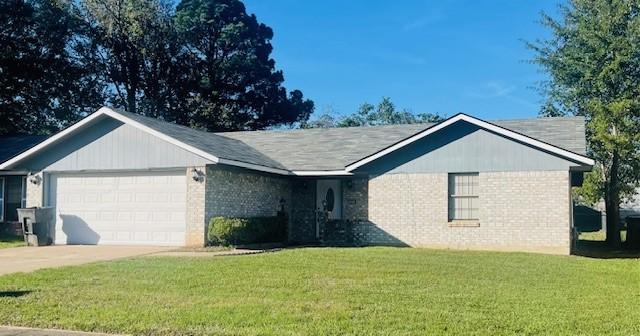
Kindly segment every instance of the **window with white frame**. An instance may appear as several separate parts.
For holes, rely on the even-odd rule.
[[[449,204],[448,215],[450,221],[459,220],[477,220],[479,217],[478,211],[479,205],[479,173],[450,173],[448,181]]]
[[[22,181],[21,200],[21,208],[25,208],[26,206],[26,198],[27,192],[26,194],[27,188],[27,178],[23,176]]]

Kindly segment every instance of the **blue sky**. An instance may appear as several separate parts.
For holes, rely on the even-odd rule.
[[[299,89],[316,103],[316,115],[331,105],[337,114],[350,114],[363,102],[377,103],[383,96],[389,96],[399,108],[406,108],[415,113],[432,112],[450,116],[458,112],[463,112],[487,119],[533,117],[537,115],[542,98],[534,88],[544,76],[535,65],[526,62],[533,56],[521,41],[547,37],[549,32],[538,24],[541,11],[556,13],[559,1],[545,0],[532,1],[518,0],[465,1],[447,0],[416,1],[336,0],[245,0],[247,11],[256,14],[259,20],[274,29],[273,56],[279,69],[284,71],[286,88]]]

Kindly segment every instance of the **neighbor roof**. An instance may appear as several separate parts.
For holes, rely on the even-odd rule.
[[[490,123],[462,114],[457,115],[437,124],[420,124],[340,128],[229,132],[211,133],[105,107],[33,148],[6,162],[0,161],[1,170],[36,152],[95,119],[106,115],[139,128],[216,163],[221,163],[274,173],[300,175],[345,174],[361,165],[450,124],[463,120],[500,134],[587,165],[592,165],[594,161],[584,156],[585,144],[584,119],[579,117],[529,119],[525,120],[503,120]]]
[[[23,135],[19,136],[10,136],[0,137],[0,163],[8,160],[25,151],[46,139],[46,136],[34,135]]]

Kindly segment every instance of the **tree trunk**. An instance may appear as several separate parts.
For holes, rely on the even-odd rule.
[[[127,108],[126,106],[127,112],[133,113],[136,113],[136,91],[128,88],[127,91]]]
[[[618,154],[615,151],[612,156],[611,167],[609,173],[608,181],[606,185],[605,192],[606,229],[606,239],[607,243],[610,247],[617,248],[621,247],[620,228],[620,212],[619,208],[620,204],[620,192],[618,176],[619,164]]]

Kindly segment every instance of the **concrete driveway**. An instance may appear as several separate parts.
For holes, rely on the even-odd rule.
[[[18,272],[28,272],[46,268],[51,268],[72,265],[77,265],[99,261],[110,260],[137,256],[167,251],[174,249],[176,247],[136,246],[106,246],[84,245],[62,245],[58,246],[32,247],[24,247],[0,249],[0,275]]]

